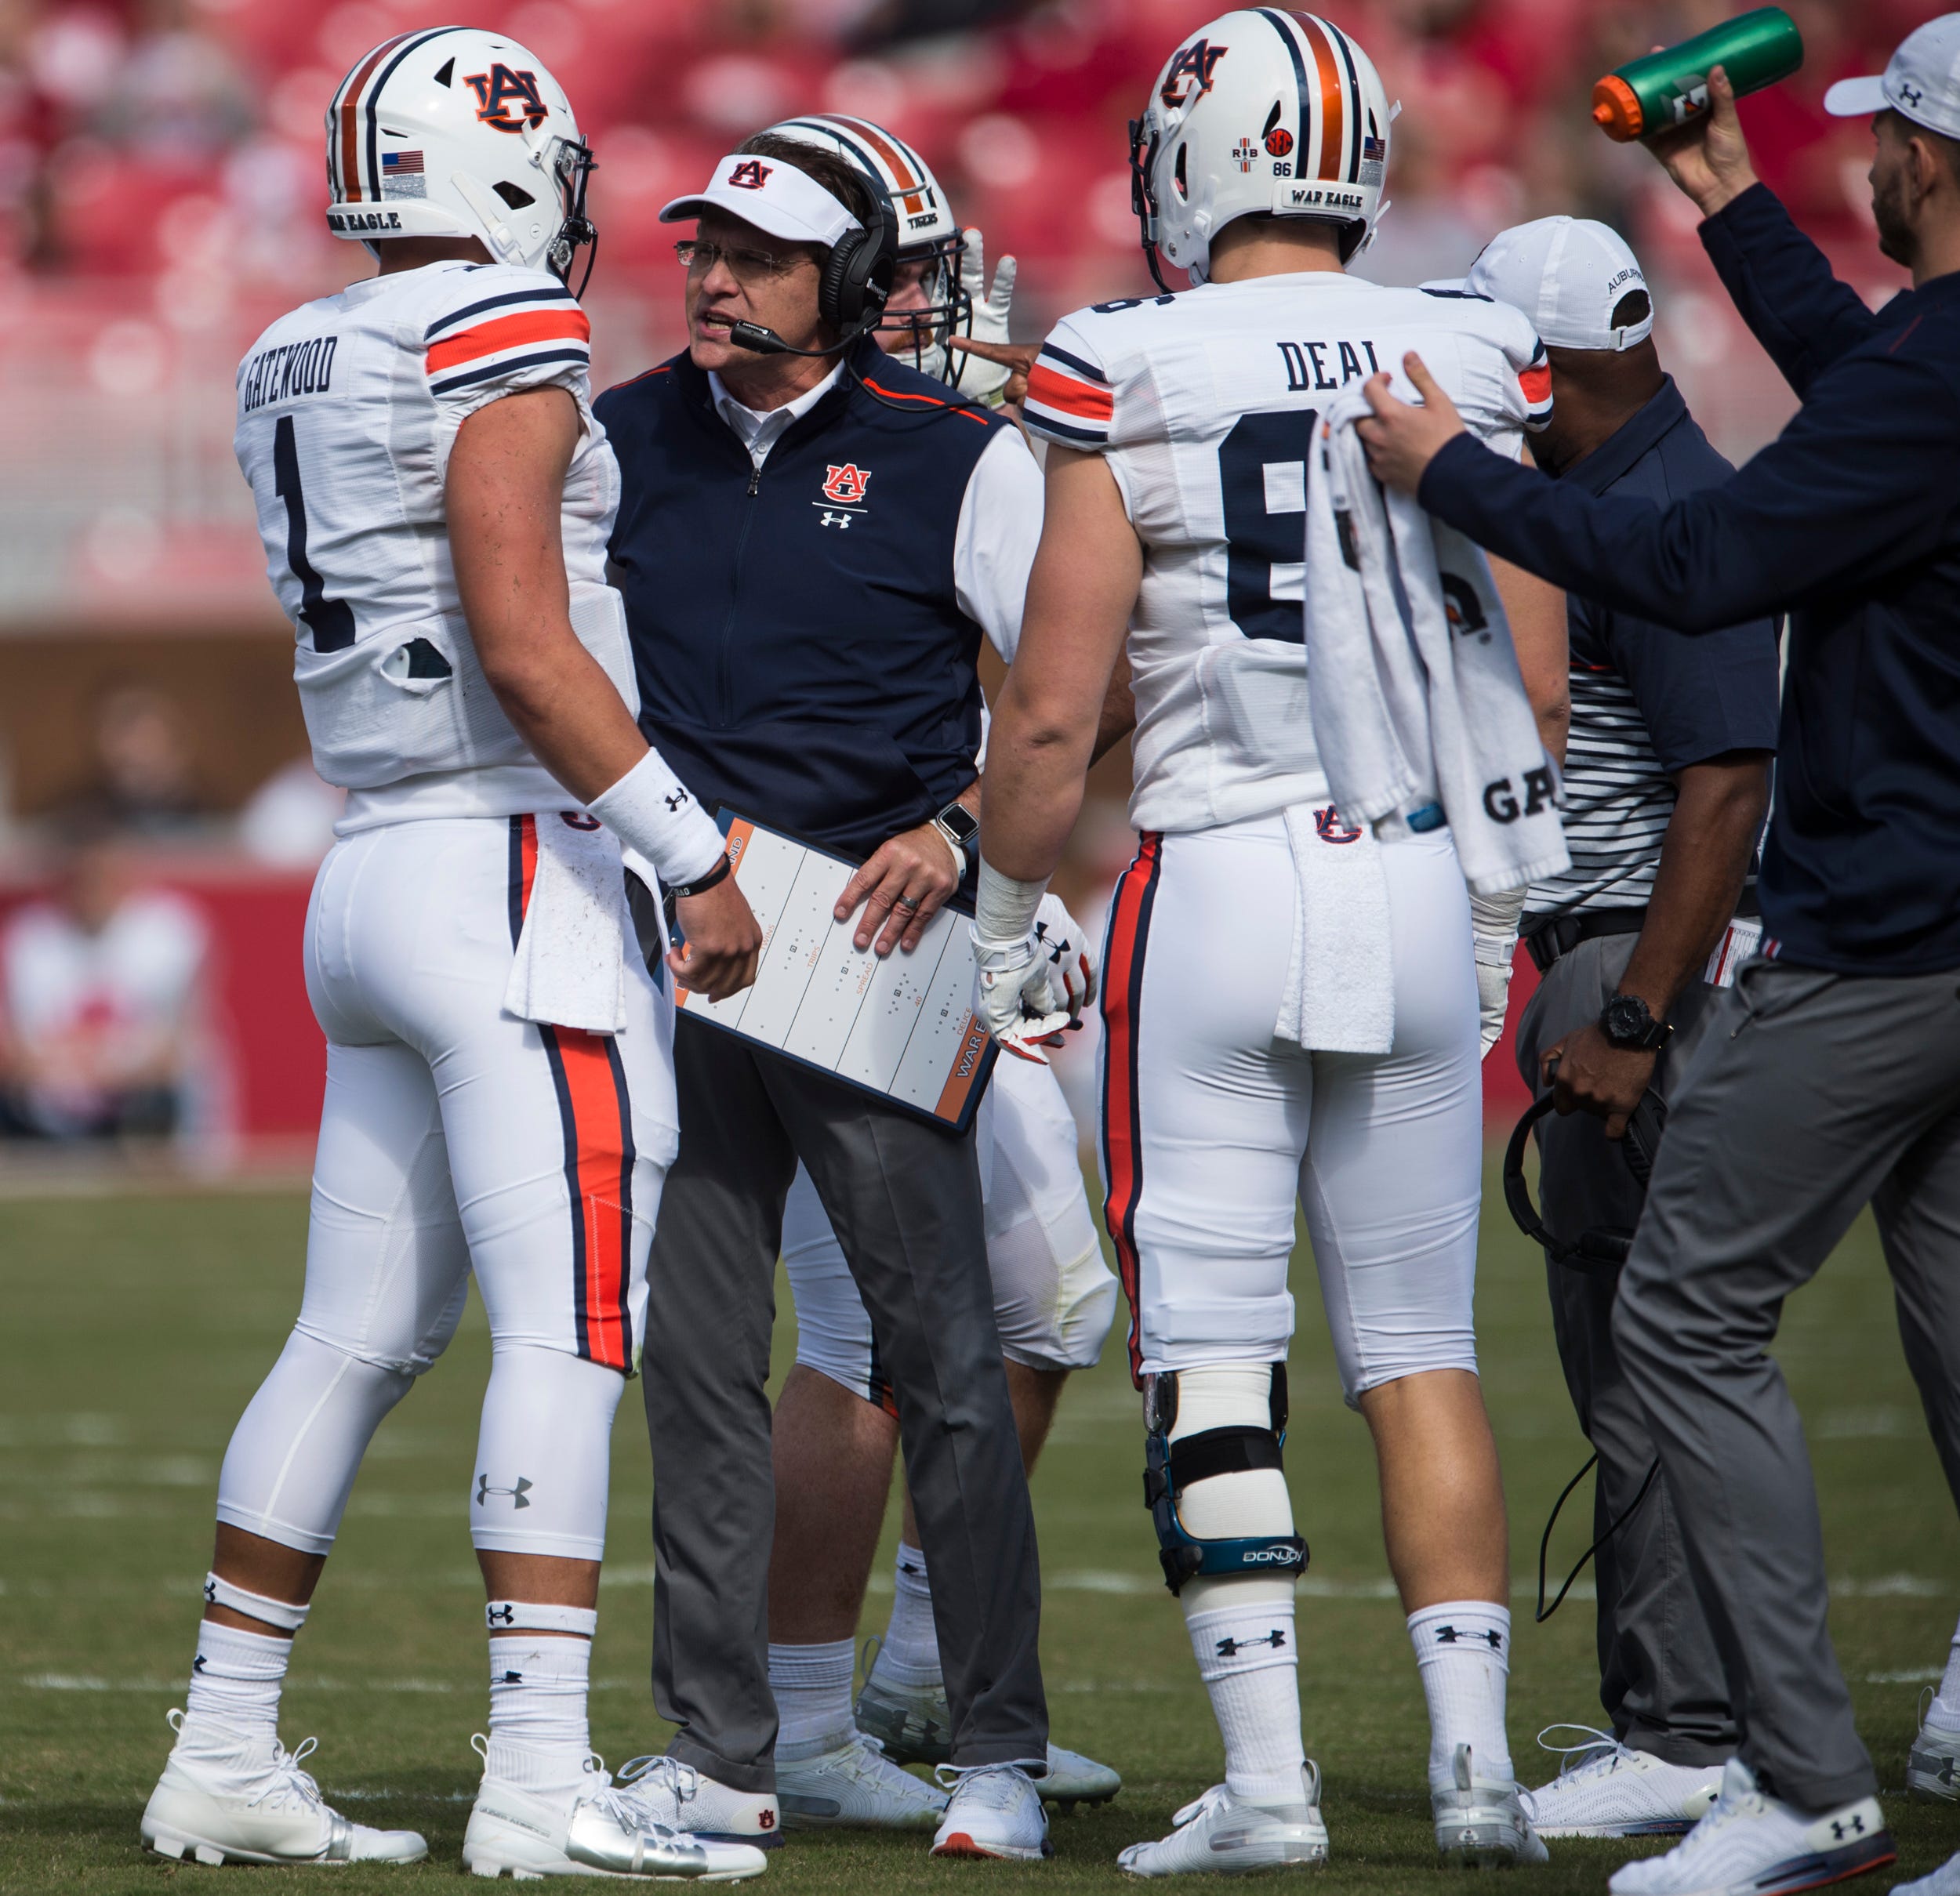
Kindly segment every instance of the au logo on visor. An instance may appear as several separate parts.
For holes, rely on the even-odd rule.
[[[736,165],[728,176],[726,183],[731,187],[752,190],[763,189],[773,169],[754,159],[749,159]]]

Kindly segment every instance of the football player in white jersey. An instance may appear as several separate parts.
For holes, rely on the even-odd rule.
[[[935,1637],[927,1566],[908,1499],[895,1563],[894,1611],[853,1714],[851,1693],[856,1630],[890,1488],[898,1440],[895,1404],[873,1346],[870,1320],[810,1176],[800,1166],[783,1214],[782,1251],[797,1318],[797,1357],[778,1398],[773,1455],[778,1512],[770,1574],[770,1677],[782,1724],[776,1749],[777,1789],[786,1829],[852,1825],[933,1828],[946,1798],[899,1766],[948,1760],[952,1730]],[[1096,1363],[1114,1316],[1118,1288],[1104,1260],[1081,1179],[1074,1118],[1046,1061],[1001,1059],[980,1110],[978,1134],[994,1304],[1024,1459],[1032,1472],[1070,1371]],[[902,248],[877,339],[887,349],[981,400],[999,393],[1007,372],[949,354],[953,334],[1006,338],[1014,259],[1000,259],[989,292],[978,230],[962,230],[931,169],[908,143],[871,121],[811,114],[774,125],[769,131],[830,151],[881,181],[900,219]],[[1107,1800],[1121,1785],[1109,1767],[1052,1744],[1040,1793],[1051,1804]],[[1078,1006],[1091,989],[1083,930],[1051,896],[1040,919],[1047,953],[1075,974]],[[984,523],[998,553],[1018,562],[1017,595],[1033,553],[1039,516]],[[1014,658],[1012,627],[993,633],[1001,658]]]
[[[473,1274],[487,1311],[494,1353],[470,1494],[470,1528],[488,1590],[492,1704],[483,1778],[463,1849],[474,1872],[743,1877],[764,1868],[760,1851],[650,1825],[589,1756],[585,1694],[605,1523],[608,1434],[641,1329],[644,1263],[662,1179],[677,1147],[669,977],[723,994],[751,979],[760,937],[711,822],[639,733],[622,608],[603,571],[619,477],[588,400],[588,324],[565,279],[582,242],[586,151],[562,90],[524,47],[490,33],[447,28],[397,35],[355,64],[327,113],[330,229],[372,248],[380,274],[282,317],[253,346],[238,372],[236,452],[256,498],[272,583],[296,632],[296,672],[318,774],[350,792],[337,842],[318,872],[305,934],[306,976],[328,1051],[303,1304],[293,1333],[233,1435],[220,1478],[217,1539],[187,1707],[140,1829],[153,1851],[208,1863],[419,1859],[422,1838],[356,1825],[332,1809],[277,1732],[280,1684],[370,1437],[453,1334]],[[627,947],[622,843],[677,894],[690,946],[654,977]]]
[[[1512,451],[1550,404],[1544,353],[1525,318],[1485,300],[1381,288],[1345,273],[1380,215],[1392,113],[1372,64],[1349,35],[1318,17],[1262,8],[1229,13],[1199,29],[1169,60],[1131,136],[1147,254],[1190,273],[1191,289],[1086,309],[1056,326],[1030,373],[1025,421],[1048,441],[1046,517],[1018,656],[996,708],[984,793],[977,920],[983,1017],[1011,1042],[1057,1006],[1030,925],[1079,807],[1106,677],[1127,652],[1137,709],[1132,813],[1141,847],[1114,896],[1105,962],[1102,1149],[1108,1223],[1132,1307],[1131,1362],[1145,1394],[1146,1485],[1167,1583],[1178,1598],[1225,1746],[1225,1781],[1178,1813],[1173,1834],[1122,1853],[1139,1875],[1312,1864],[1327,1856],[1316,1768],[1304,1759],[1296,1680],[1295,1581],[1305,1561],[1282,1470],[1295,1203],[1305,1214],[1345,1396],[1368,1422],[1379,1459],[1386,1539],[1428,1703],[1436,1834],[1444,1854],[1487,1862],[1543,1858],[1519,1806],[1504,1722],[1510,1575],[1497,1460],[1476,1376],[1472,1307],[1481,1158],[1479,1009],[1467,893],[1446,829],[1387,844],[1342,822],[1314,754],[1302,647],[1304,507],[1316,413],[1335,392],[1419,346],[1475,430]],[[1278,1036],[1302,903],[1359,901],[1348,867],[1373,852],[1389,911],[1381,966],[1356,971],[1392,986],[1394,1039],[1387,1054],[1318,1050]]]

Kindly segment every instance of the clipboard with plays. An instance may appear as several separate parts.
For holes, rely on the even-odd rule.
[[[971,1012],[975,966],[966,913],[948,904],[933,915],[916,949],[881,958],[852,944],[858,916],[840,924],[832,914],[838,894],[856,865],[847,859],[724,810],[719,814],[735,879],[764,933],[757,978],[750,988],[720,1003],[680,989],[676,1001],[682,1012],[868,1091],[952,1131],[965,1130],[984,1093],[998,1050]]]

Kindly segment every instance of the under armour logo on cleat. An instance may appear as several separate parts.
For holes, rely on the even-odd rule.
[[[477,1505],[485,1505],[488,1496],[493,1495],[513,1496],[514,1509],[525,1509],[530,1505],[525,1496],[534,1485],[526,1477],[519,1477],[514,1488],[501,1488],[490,1485],[487,1474],[480,1474],[478,1491],[476,1498]]]
[[[1254,1638],[1237,1639],[1229,1637],[1217,1641],[1217,1656],[1228,1658],[1254,1647],[1265,1646],[1276,1651],[1286,1647],[1286,1635],[1283,1629],[1275,1628],[1267,1635]]]
[[[1841,1842],[1849,1836],[1862,1834],[1864,1829],[1862,1817],[1854,1814],[1848,1821],[1834,1820],[1831,1827],[1834,1838]]]

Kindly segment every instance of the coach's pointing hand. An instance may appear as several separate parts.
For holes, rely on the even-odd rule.
[[[1403,358],[1403,369],[1422,398],[1421,406],[1403,403],[1389,393],[1390,378],[1386,371],[1369,379],[1363,391],[1375,413],[1355,424],[1367,451],[1371,471],[1384,484],[1414,496],[1430,459],[1449,440],[1465,429],[1448,394],[1432,377],[1419,356],[1410,351]]]

